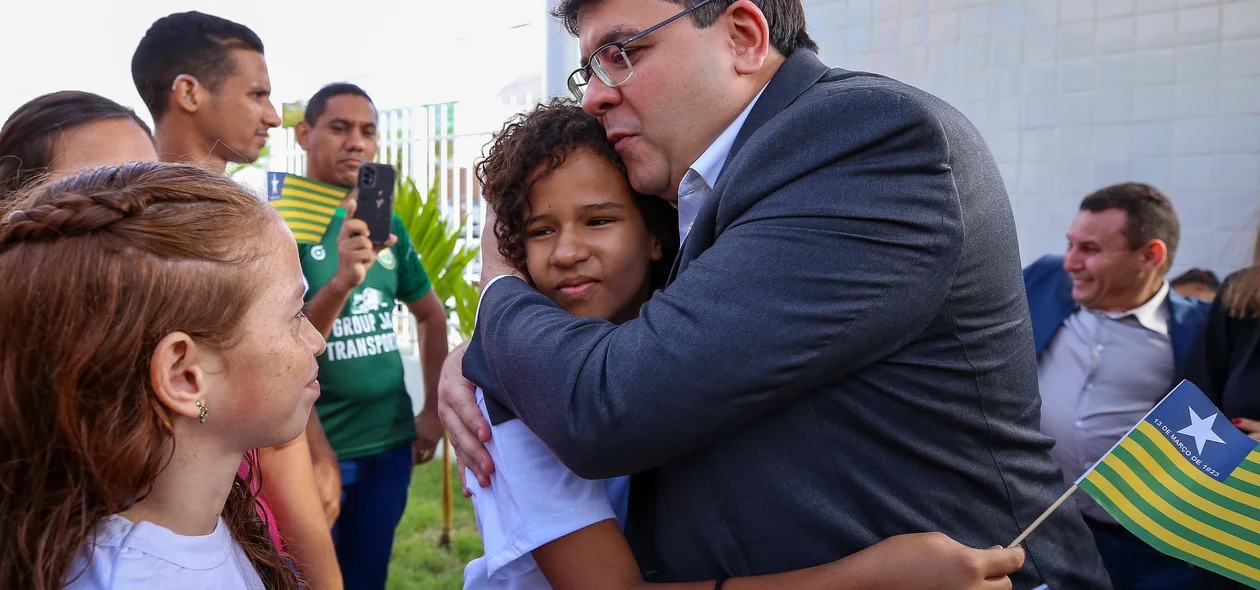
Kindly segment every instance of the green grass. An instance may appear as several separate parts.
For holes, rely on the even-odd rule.
[[[477,530],[471,501],[462,497],[459,488],[459,479],[452,464],[451,480],[454,515],[450,549],[443,549],[438,546],[441,533],[441,463],[439,457],[414,470],[407,506],[396,533],[387,586],[388,590],[457,590],[463,587],[463,568],[471,560],[482,555],[482,544]]]

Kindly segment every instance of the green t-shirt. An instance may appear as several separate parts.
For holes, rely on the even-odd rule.
[[[403,367],[393,320],[395,300],[412,303],[427,295],[431,285],[401,219],[394,214],[391,231],[399,238],[395,246],[381,251],[362,284],[356,288],[339,316],[327,341],[327,350],[318,357],[322,393],[315,406],[332,447],[343,460],[375,455],[413,441],[416,436],[411,402],[405,387]],[[313,297],[335,274],[339,265],[337,243],[345,212],[339,208],[328,226],[321,244],[299,246],[302,269],[308,283],[307,300]]]

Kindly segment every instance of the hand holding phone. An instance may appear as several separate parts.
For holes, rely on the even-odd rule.
[[[354,213],[354,218],[365,222],[369,231],[369,238],[372,244],[383,245],[390,241],[392,223],[394,190],[396,173],[391,166],[377,163],[362,163],[359,169],[357,187],[357,207]]]
[[[365,281],[367,273],[376,262],[379,252],[396,244],[397,238],[386,229],[386,242],[378,244],[372,242],[368,223],[357,217],[359,201],[357,195],[346,204],[346,215],[337,239],[339,267],[334,278],[346,290],[358,287]]]

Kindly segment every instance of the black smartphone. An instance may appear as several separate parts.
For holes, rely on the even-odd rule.
[[[362,163],[359,168],[357,186],[358,191],[355,218],[365,221],[369,229],[371,242],[378,245],[387,243],[391,235],[394,190],[396,174],[393,166],[377,163]]]

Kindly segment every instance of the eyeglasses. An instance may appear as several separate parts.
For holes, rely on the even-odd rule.
[[[616,87],[625,83],[634,72],[630,57],[635,50],[625,48],[630,44],[707,4],[713,0],[702,0],[693,6],[657,24],[622,41],[602,45],[593,52],[587,64],[571,73],[567,83],[569,91],[580,101],[583,99],[584,89],[589,82],[592,71],[608,88]]]

